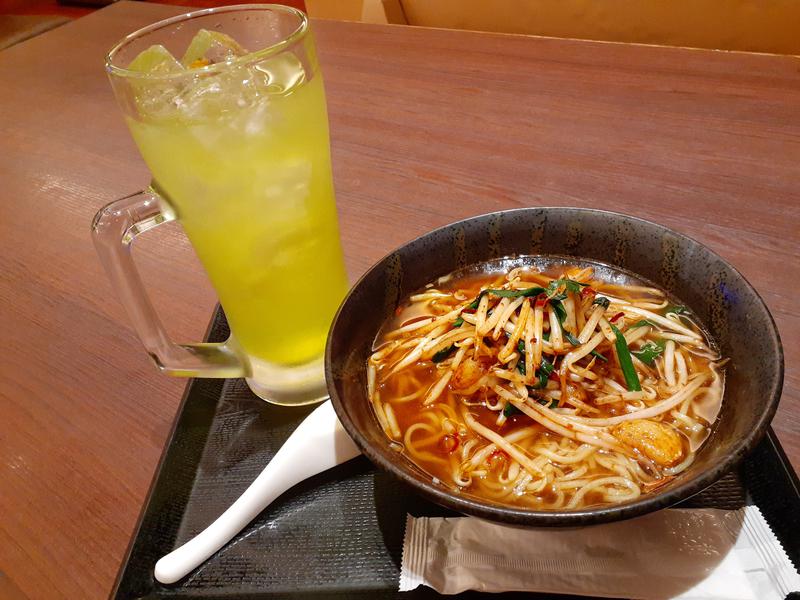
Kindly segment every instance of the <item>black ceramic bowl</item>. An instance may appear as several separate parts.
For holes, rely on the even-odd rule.
[[[783,380],[783,357],[779,336],[772,318],[761,298],[744,277],[715,253],[690,238],[659,225],[622,214],[578,208],[532,208],[487,214],[452,224],[415,239],[382,259],[357,282],[340,308],[329,335],[326,356],[326,373],[331,399],[342,424],[367,457],[408,484],[425,497],[460,512],[497,521],[529,526],[575,526],[633,517],[678,503],[712,484],[748,453],[762,437],[777,408]],[[522,255],[565,255],[613,265],[655,283],[687,304],[706,326],[724,357],[729,357],[723,406],[711,436],[700,450],[692,466],[658,491],[621,504],[574,511],[538,511],[501,505],[447,489],[391,448],[367,398],[366,361],[379,328],[406,296],[439,277],[467,266],[502,257]]]

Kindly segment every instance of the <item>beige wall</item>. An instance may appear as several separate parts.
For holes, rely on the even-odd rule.
[[[305,0],[311,16],[378,22],[406,22],[411,25],[616,41],[792,54],[800,54],[800,0]]]
[[[406,23],[402,8],[399,0],[305,0],[306,8],[311,18],[317,18],[378,23],[397,23],[402,24]]]

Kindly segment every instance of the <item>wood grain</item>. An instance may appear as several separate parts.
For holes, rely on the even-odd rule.
[[[774,426],[796,469],[800,463],[800,313],[792,297],[800,271],[800,60],[792,58],[318,21],[315,26],[328,92],[335,176],[346,257],[353,278],[394,247],[430,229],[456,219],[503,208],[545,205],[602,207],[652,219],[701,240],[733,263],[758,289],[774,314],[785,343],[787,369],[783,400]],[[158,375],[145,356],[94,255],[89,236],[91,217],[102,204],[144,187],[149,177],[124,127],[101,67],[104,52],[125,33],[182,9],[124,1],[0,53],[0,315],[6,350],[0,365],[0,588],[28,598],[100,598],[109,594],[186,382]],[[143,237],[136,256],[156,303],[175,339],[198,340],[216,300],[192,251],[176,226]]]

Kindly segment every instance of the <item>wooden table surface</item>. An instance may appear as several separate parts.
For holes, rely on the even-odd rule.
[[[774,426],[796,470],[800,465],[800,310],[794,296],[800,272],[800,59],[793,58],[318,21],[315,26],[328,93],[335,178],[347,265],[353,278],[392,248],[432,228],[463,217],[510,207],[553,205],[600,207],[651,219],[701,240],[740,269],[763,296],[780,328],[787,356],[784,395]],[[186,383],[157,373],[145,355],[94,254],[89,235],[91,217],[104,203],[142,188],[149,179],[116,107],[101,64],[105,51],[128,31],[181,10],[173,7],[122,2],[0,53],[0,321],[6,350],[0,365],[0,598],[102,598],[110,592]],[[136,254],[146,282],[175,339],[199,340],[216,299],[191,249],[175,225],[143,237]]]

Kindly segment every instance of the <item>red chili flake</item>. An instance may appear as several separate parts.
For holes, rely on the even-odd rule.
[[[581,290],[581,297],[586,297],[590,295],[596,295],[596,292],[592,287],[589,286],[585,287]]]
[[[442,447],[446,452],[451,453],[457,449],[459,445],[459,438],[456,436],[447,434],[441,438],[440,443]]]
[[[549,379],[555,381],[560,381],[560,377],[559,376],[555,370],[554,370],[549,373],[548,378]]]
[[[547,302],[547,298],[546,294],[539,294],[536,298],[534,307],[543,307]]]
[[[614,322],[618,320],[620,318],[624,316],[624,312],[619,312],[613,316],[609,321],[613,323]]]

